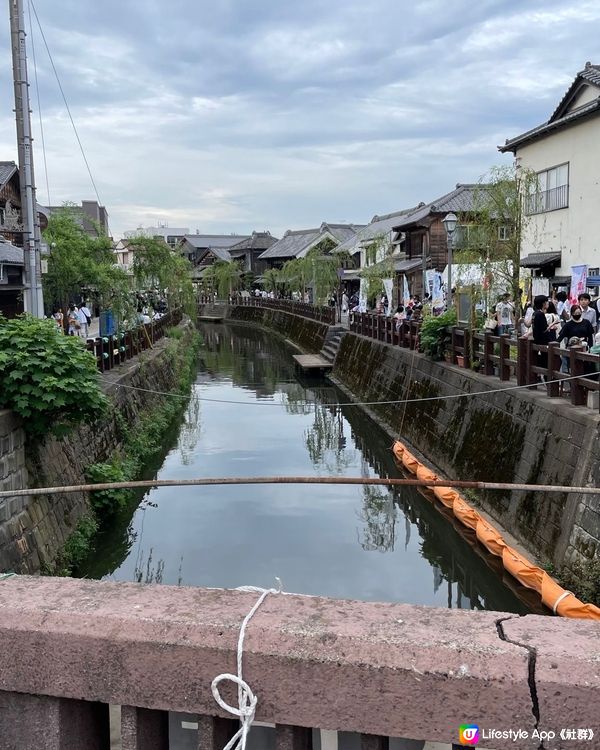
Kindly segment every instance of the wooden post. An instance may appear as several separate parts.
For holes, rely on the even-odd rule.
[[[579,380],[570,380],[571,404],[576,406],[585,405],[587,401],[587,395],[586,388],[581,384]],[[569,350],[570,364],[570,375],[584,377],[584,361],[578,358],[578,353],[582,351],[581,347],[573,346]]]
[[[499,373],[501,381],[506,381],[510,380],[510,334],[503,334],[500,339],[500,345],[499,350],[500,354]]]
[[[527,338],[519,336],[517,344],[517,385],[527,385]]]
[[[555,380],[555,373],[560,371],[560,356],[558,351],[559,347],[559,343],[555,341],[548,344],[548,368],[547,372],[548,378],[548,383],[547,388],[548,392],[548,396],[552,398],[559,397],[560,393],[560,382],[551,382]]]
[[[489,330],[485,330],[484,349],[484,374],[487,376],[493,376],[494,372],[494,364],[490,357],[493,353],[493,344]]]

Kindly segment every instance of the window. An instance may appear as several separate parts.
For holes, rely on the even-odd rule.
[[[511,227],[507,225],[502,225],[498,227],[498,241],[507,241],[511,238],[512,234]]]
[[[569,164],[565,163],[556,167],[537,173],[537,183],[527,196],[526,207],[527,214],[534,214],[546,212],[568,207],[569,169]]]

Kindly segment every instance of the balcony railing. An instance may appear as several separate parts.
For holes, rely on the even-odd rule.
[[[547,212],[568,207],[569,184],[547,190],[534,193],[528,196],[526,200],[526,213],[530,215]]]
[[[482,748],[538,748],[541,742],[534,732],[548,732],[545,747],[563,747],[559,731],[585,730],[588,743],[572,743],[574,748],[596,746],[590,739],[599,735],[600,697],[597,624],[589,622],[531,615],[439,609],[401,604],[349,601],[271,593],[248,624],[244,643],[243,677],[257,697],[256,725],[250,731],[248,749],[377,748],[423,747],[424,740],[446,750],[458,743],[460,724],[478,723]],[[257,600],[257,594],[235,591],[42,577],[16,576],[0,581],[0,635],[6,648],[0,649],[0,746],[25,750],[108,749],[110,729],[114,745],[127,750],[220,750],[240,726],[215,703],[210,685],[216,676],[236,672],[236,649],[241,623]],[[230,706],[238,707],[237,691],[221,682],[220,694]],[[526,733],[519,742],[488,733],[511,728]]]

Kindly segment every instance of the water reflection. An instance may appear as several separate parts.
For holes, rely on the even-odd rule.
[[[287,590],[338,597],[398,601],[454,607],[523,612],[539,608],[535,597],[504,576],[500,567],[441,510],[413,488],[325,485],[160,488],[147,493],[142,501],[120,519],[120,528],[108,534],[88,567],[87,574],[131,580],[232,587],[244,584],[271,585],[275,575],[281,577]],[[301,382],[295,376],[289,347],[284,342],[253,328],[206,324],[200,327],[204,345],[193,399],[157,473],[160,478],[212,476],[324,474],[328,475],[401,476],[391,453],[389,438],[356,407],[339,405],[345,398],[327,382]]]

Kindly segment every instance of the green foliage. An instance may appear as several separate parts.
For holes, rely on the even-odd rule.
[[[436,360],[443,360],[444,353],[448,348],[451,338],[449,327],[456,325],[456,314],[455,310],[450,310],[438,316],[428,316],[423,320],[420,330],[420,344],[424,353]]]
[[[360,275],[366,282],[366,292],[367,298],[371,299],[384,291],[383,280],[394,278],[394,266],[392,254],[393,250],[386,235],[380,234],[374,237],[366,250],[367,261],[368,265],[361,270]]]
[[[102,522],[108,517],[126,506],[132,496],[132,491],[127,489],[111,489],[92,492],[90,497],[91,505],[97,519]],[[134,472],[131,462],[115,460],[109,463],[99,463],[88,466],[86,470],[86,479],[92,483],[122,482],[129,480]]]
[[[588,602],[600,606],[600,555],[585,561],[578,559],[573,561],[569,568],[562,568],[559,579],[563,587],[571,591],[580,599],[584,602]]]
[[[218,297],[222,299],[226,299],[234,291],[243,286],[243,277],[240,261],[232,261],[216,260],[213,264],[209,266],[204,276],[204,283],[211,289],[216,290]]]
[[[292,292],[301,292],[302,298],[309,287],[313,290],[313,297],[315,304],[324,304],[328,298],[339,286],[339,269],[343,268],[348,256],[345,252],[332,252],[336,245],[326,237],[322,242],[313,248],[303,257],[290,260],[285,263],[279,276],[280,281],[284,282]]]
[[[277,270],[273,269],[267,269],[263,275],[265,289],[270,292],[271,291],[276,292],[282,276]]]
[[[119,318],[124,319],[130,311],[130,281],[126,273],[116,265],[111,240],[107,236],[89,237],[78,223],[71,206],[66,205],[62,210],[51,215],[44,237],[52,250],[48,260],[48,272],[43,275],[43,285],[46,302],[64,309],[70,301],[78,301],[84,290],[92,290],[104,308],[113,310]]]
[[[460,252],[455,256],[459,262],[479,264],[485,274],[489,271],[489,263],[494,263],[495,287],[510,290],[514,300],[518,298],[520,258],[522,238],[530,220],[523,210],[523,197],[529,195],[537,181],[537,176],[532,171],[512,166],[498,166],[491,169],[480,181],[474,196],[473,216],[463,218],[464,223],[458,233],[458,245]],[[509,237],[500,241],[499,234],[500,227],[506,227]]]
[[[171,339],[180,340],[184,337],[184,330],[178,326],[174,326],[167,329],[166,336]]]
[[[53,321],[36,319],[29,316],[8,320],[0,317],[0,408],[10,408],[21,416],[26,430],[33,435],[40,436],[52,431],[56,434],[64,433],[68,426],[83,421],[93,421],[106,409],[107,401],[99,387],[98,374],[94,357],[83,348],[81,340],[75,337],[65,336],[58,332]]]
[[[182,308],[191,318],[195,317],[195,295],[191,278],[191,265],[187,259],[177,252],[173,250],[161,239],[145,237],[138,237],[130,241],[130,248],[133,252],[133,271],[136,284],[139,289],[154,289],[166,295],[170,308]]]
[[[98,523],[94,515],[89,514],[81,518],[76,528],[67,539],[64,545],[58,560],[53,568],[47,572],[53,575],[70,575],[75,568],[83,561],[93,548],[93,540],[98,530]]]

